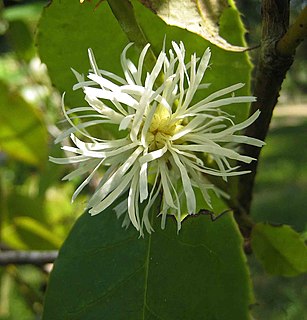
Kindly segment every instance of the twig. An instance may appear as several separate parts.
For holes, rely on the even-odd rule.
[[[307,7],[306,5],[295,21],[290,27],[288,31],[286,33],[277,44],[277,45],[276,49],[279,54],[283,56],[289,56],[295,53],[297,46],[305,39],[303,38],[307,38]]]
[[[58,255],[58,251],[54,250],[48,251],[24,251],[11,250],[7,251],[0,251],[0,266],[4,266],[12,264],[17,265],[23,265],[27,264],[36,265],[40,266],[49,263],[53,263],[57,257]]]
[[[254,124],[247,128],[245,135],[264,140],[267,135],[274,108],[276,106],[282,84],[287,72],[292,65],[296,48],[303,39],[307,37],[307,7],[304,8],[292,26],[288,30],[289,20],[289,0],[262,0],[262,14],[263,18],[262,29],[261,52],[256,77],[254,94],[257,98],[256,102],[252,104],[250,113],[252,114],[257,110],[261,111],[260,116]],[[242,170],[250,170],[252,174],[241,176],[239,180],[238,203],[234,205],[235,211],[235,216],[243,235],[248,239],[251,232],[252,224],[243,222],[250,220],[245,218],[247,218],[251,208],[252,197],[257,169],[259,161],[255,161],[250,164],[241,164]],[[259,160],[261,149],[246,145],[243,148],[243,153]]]
[[[224,210],[224,211],[216,215],[215,213],[209,210],[205,209],[201,209],[196,215],[209,215],[210,218],[212,222],[214,222],[220,218],[225,214],[232,211],[231,209]]]
[[[134,10],[130,0],[120,0],[122,1],[114,0],[107,0],[110,7],[113,13],[119,24],[129,40],[134,43],[136,48],[141,52],[143,48],[147,45],[148,41],[142,29],[139,25],[135,16]],[[156,62],[156,57],[154,53],[150,47],[144,62],[147,69],[150,71]]]
[[[257,98],[256,102],[252,104],[250,112],[252,114],[257,110],[261,111],[260,117],[246,130],[245,135],[265,140],[269,127],[272,116],[273,110],[277,102],[283,80],[293,61],[293,55],[281,55],[276,49],[277,42],[285,36],[288,29],[289,23],[289,0],[262,0],[262,34],[260,55],[255,84],[254,94]],[[254,161],[249,164],[241,164],[242,170],[250,170],[251,174],[239,176],[238,202],[235,206],[235,216],[239,224],[242,217],[246,217],[250,212],[253,190],[257,168],[258,161]],[[261,149],[244,144],[243,149],[244,154],[248,155],[256,159],[259,159]],[[248,225],[240,229],[244,236],[249,237],[251,226]]]

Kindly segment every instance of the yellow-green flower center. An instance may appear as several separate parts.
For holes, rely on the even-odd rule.
[[[181,124],[183,120],[174,121],[169,112],[163,105],[159,105],[154,115],[149,129],[146,138],[146,140],[149,146],[149,150],[151,151],[159,149],[163,147],[169,139],[183,127]]]

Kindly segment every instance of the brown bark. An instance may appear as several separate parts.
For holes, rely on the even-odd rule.
[[[258,100],[251,105],[250,115],[259,109],[261,113],[257,121],[247,128],[245,135],[263,140],[266,138],[272,116],[273,110],[277,102],[283,80],[293,61],[293,55],[283,55],[275,49],[277,44],[287,32],[289,24],[289,0],[262,0],[262,36],[260,54],[254,89],[254,95]],[[258,163],[258,161],[254,161],[249,164],[241,164],[242,170],[250,170],[251,174],[239,176],[238,201],[234,209],[236,218],[241,228],[242,234],[248,237],[252,227],[250,223],[245,224],[245,221],[251,221],[246,217],[250,212],[254,186]],[[244,154],[248,155],[258,160],[260,156],[261,149],[247,145],[242,146]]]

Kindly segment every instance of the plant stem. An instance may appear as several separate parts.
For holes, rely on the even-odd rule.
[[[119,24],[129,40],[134,43],[137,50],[141,52],[148,42],[149,42],[146,37],[143,31],[139,25],[136,19],[134,12],[133,6],[129,0],[107,0],[110,7],[116,19],[118,20]],[[144,63],[148,71],[152,69],[156,62],[156,57],[154,53],[150,47]]]
[[[267,135],[274,108],[277,103],[281,86],[286,74],[293,62],[293,51],[284,50],[285,45],[279,45],[285,37],[289,36],[288,30],[289,22],[289,0],[262,0],[262,35],[260,57],[255,82],[254,94],[258,100],[251,105],[250,115],[257,110],[261,111],[260,117],[251,126],[246,129],[245,135],[264,140]],[[240,217],[250,214],[253,191],[257,169],[258,161],[254,161],[249,164],[241,164],[242,170],[250,170],[251,174],[239,176],[238,200],[238,204],[235,209],[235,215],[239,223]],[[243,153],[259,160],[261,149],[248,145],[243,145]],[[277,50],[276,47],[280,47],[284,49]]]
[[[256,76],[254,94],[258,100],[251,105],[250,114],[253,114],[257,110],[261,111],[260,117],[251,126],[246,129],[245,135],[260,139],[264,141],[267,135],[274,108],[276,106],[282,84],[287,72],[293,63],[295,51],[297,47],[307,36],[307,5],[303,9],[292,26],[289,29],[289,0],[262,0],[262,35],[260,56]],[[252,219],[248,219],[250,212],[255,181],[259,160],[248,164],[241,164],[242,170],[249,170],[252,172],[248,175],[243,175],[239,177],[237,202],[232,206],[236,220],[248,246],[251,231],[253,227]],[[258,160],[260,157],[261,149],[247,145],[243,145],[243,153]]]

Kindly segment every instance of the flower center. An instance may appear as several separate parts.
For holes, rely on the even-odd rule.
[[[181,120],[174,121],[171,116],[168,110],[163,106],[159,105],[154,115],[149,129],[146,138],[150,151],[161,149],[173,135],[179,131],[183,127],[181,124]]]

